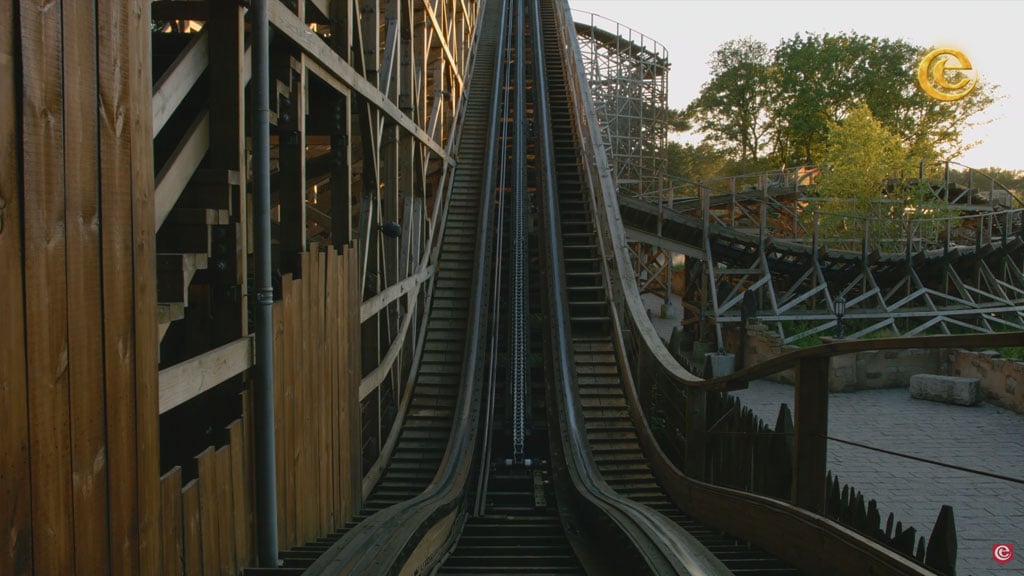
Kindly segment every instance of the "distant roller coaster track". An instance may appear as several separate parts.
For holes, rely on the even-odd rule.
[[[647,275],[668,274],[669,259],[650,250],[689,255],[685,287],[683,324],[699,338],[722,350],[723,327],[740,323],[746,298],[748,315],[770,324],[789,343],[836,328],[835,303],[840,296],[846,304],[845,320],[851,327],[850,335],[988,332],[1024,327],[1024,274],[1021,199],[982,173],[953,162],[922,163],[919,178],[933,182],[936,199],[948,201],[950,214],[940,218],[876,219],[845,215],[837,204],[802,195],[811,179],[802,168],[699,183],[674,183],[664,176],[668,58],[666,48],[646,35],[593,13],[574,11],[575,29],[595,108],[621,203],[623,221],[631,241],[650,247],[633,251],[636,258],[657,261]],[[655,278],[653,284],[664,291],[668,281]],[[845,235],[825,234],[838,229],[848,230]],[[653,285],[648,277],[641,287]]]

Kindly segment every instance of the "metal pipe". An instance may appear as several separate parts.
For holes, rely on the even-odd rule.
[[[272,316],[273,292],[271,280],[271,250],[269,140],[269,27],[266,0],[253,0],[251,7],[253,36],[252,65],[253,115],[252,119],[253,147],[254,215],[253,213],[256,305],[254,312],[256,335],[254,401],[255,416],[257,523],[258,558],[260,567],[276,567],[278,563],[275,448],[273,374],[273,349]]]

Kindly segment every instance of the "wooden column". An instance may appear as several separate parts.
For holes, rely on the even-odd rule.
[[[332,164],[331,169],[331,207],[333,244],[340,255],[344,245],[350,244],[355,237],[353,230],[352,199],[352,157],[351,142],[352,110],[351,95],[340,95],[335,99],[331,143]],[[331,14],[332,46],[345,62],[350,62],[353,32],[352,2],[336,0],[331,5]]]
[[[209,37],[210,127],[209,167],[219,175],[240,174],[237,187],[232,187],[230,224],[218,230],[214,237],[217,244],[225,248],[225,254],[213,256],[219,260],[213,263],[215,277],[213,281],[214,345],[222,345],[248,333],[247,298],[248,210],[246,178],[245,112],[244,45],[244,7],[235,2],[210,1]]]
[[[828,378],[829,358],[803,358],[797,367],[795,397],[795,428],[793,486],[792,492],[794,504],[819,514],[823,512],[826,492],[826,468],[828,421]]]
[[[79,574],[109,572],[108,532],[95,527],[107,523],[107,480],[103,361],[103,343],[95,331],[102,323],[102,302],[99,219],[100,197],[98,168],[99,152],[98,143],[96,6],[88,2],[64,2],[63,50],[65,93],[65,193],[67,217],[68,342],[74,523],[74,552],[76,569]]]
[[[28,398],[24,320],[24,291],[23,287],[21,207],[18,126],[18,102],[20,97],[16,83],[18,26],[14,19],[13,2],[0,3],[0,270],[4,271],[4,281],[0,283],[0,371],[0,479],[0,518],[5,519],[5,529],[0,531],[0,574],[19,576],[32,573],[31,493],[28,454],[29,433],[27,405]]]
[[[686,409],[686,432],[685,471],[687,475],[696,480],[705,480],[705,469],[707,442],[706,438],[707,424],[707,393],[703,388],[691,387],[685,390]]]
[[[299,274],[298,255],[305,251],[307,242],[305,124],[305,68],[302,64],[303,55],[295,58],[286,53],[272,55],[275,78],[291,86],[291,93],[286,105],[279,106],[277,129],[279,147],[281,220],[280,246],[282,271]],[[304,269],[300,274],[305,275]]]
[[[130,0],[128,30],[131,102],[130,113],[133,224],[132,235],[134,279],[135,368],[137,459],[139,520],[139,573],[143,575],[159,573],[161,546],[159,535],[160,521],[158,367],[158,349],[156,279],[156,240],[153,150],[152,105],[151,0]]]

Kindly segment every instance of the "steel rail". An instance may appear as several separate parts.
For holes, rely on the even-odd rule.
[[[497,206],[495,239],[496,243],[494,252],[497,256],[494,267],[492,290],[492,304],[491,331],[487,380],[487,392],[483,417],[483,437],[480,450],[481,454],[474,515],[482,515],[486,509],[486,497],[489,478],[489,466],[491,450],[492,424],[496,400],[498,344],[500,339],[498,329],[500,317],[503,264],[501,256],[504,243],[505,199],[501,198]],[[501,112],[500,117],[504,119],[499,140],[502,144],[501,149],[507,149],[510,132],[510,126],[507,120],[511,104],[507,95],[507,89],[511,81],[511,67],[508,63],[512,50],[512,35],[506,31],[506,38],[499,59],[503,64],[503,86],[507,88],[501,91]],[[497,190],[507,190],[507,161],[502,161],[499,167]]]
[[[524,462],[526,386],[528,351],[526,320],[527,262],[527,241],[525,205],[526,197],[525,137],[525,88],[524,5],[521,1],[516,9],[515,102],[515,129],[517,135],[514,142],[513,206],[511,299],[511,344],[509,381],[512,388],[512,427],[513,459],[517,464]]]

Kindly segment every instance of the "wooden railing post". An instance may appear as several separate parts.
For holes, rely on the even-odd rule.
[[[796,375],[795,404],[795,445],[792,498],[795,505],[819,514],[823,513],[826,487],[826,467],[828,420],[828,379],[829,357],[809,357],[800,359]]]
[[[685,437],[686,441],[685,458],[685,473],[693,479],[702,481],[705,479],[707,412],[706,392],[703,388],[695,387],[686,388],[685,397],[686,402]]]

